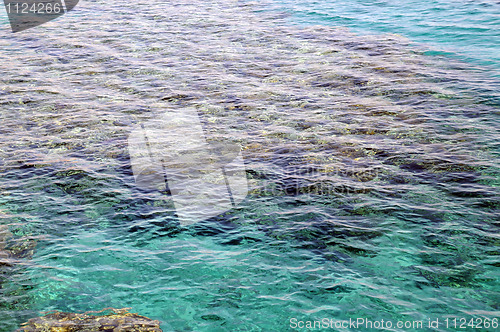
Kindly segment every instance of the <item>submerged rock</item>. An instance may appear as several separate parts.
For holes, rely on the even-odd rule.
[[[7,226],[3,225],[0,225],[0,265],[1,265],[5,264],[7,259],[9,258],[9,254],[7,250],[6,249],[6,240],[11,234]]]
[[[118,309],[108,308],[95,312],[88,312],[80,314],[76,313],[53,312],[41,317],[33,318],[24,324],[17,332],[31,332],[54,331],[62,332],[85,331],[135,331],[162,332],[159,321],[155,320],[133,313],[127,311],[131,308]],[[90,315],[91,313],[98,314],[106,311],[111,309],[112,313],[101,315]]]
[[[37,241],[28,236],[17,237],[9,230],[9,226],[0,224],[0,266],[13,266],[17,262],[22,259],[31,259],[34,253]]]

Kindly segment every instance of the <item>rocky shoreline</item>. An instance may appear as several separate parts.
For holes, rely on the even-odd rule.
[[[15,332],[31,332],[54,331],[64,332],[83,331],[137,331],[162,332],[159,321],[155,320],[133,313],[128,312],[129,308],[117,309],[111,308],[107,308],[100,311],[93,311],[80,314],[55,311],[43,316],[31,319]],[[102,315],[96,315],[110,311],[112,312]]]

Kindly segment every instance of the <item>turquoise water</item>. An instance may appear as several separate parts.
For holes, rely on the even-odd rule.
[[[318,1],[316,14],[308,16],[306,27],[298,16],[282,15],[283,7],[227,1],[140,1],[132,3],[120,0],[110,4],[103,1],[81,2],[73,12],[45,25],[16,34],[9,33],[6,26],[0,34],[0,251],[14,247],[33,248],[1,267],[0,330],[11,331],[28,319],[48,310],[80,312],[111,307],[132,307],[131,311],[160,320],[164,331],[291,331],[290,320],[355,319],[428,322],[439,318],[440,327],[428,331],[447,331],[445,318],[492,319],[499,317],[498,194],[499,83],[487,65],[495,67],[499,57],[482,52],[480,57],[430,56],[436,49],[415,42],[424,41],[396,29],[385,31],[365,25],[367,34],[348,24],[325,24],[317,15],[334,16],[331,8]],[[198,109],[205,130],[218,138],[239,141],[243,147],[250,193],[240,206],[217,217],[185,228],[178,224],[171,199],[163,193],[135,187],[127,146],[127,135],[137,125],[186,106]],[[385,6],[373,7],[373,21],[392,21]],[[484,15],[496,15],[493,1]],[[454,46],[467,53],[466,41]],[[367,329],[361,327],[331,330],[354,331]],[[440,45],[443,35],[428,44]],[[354,20],[364,21],[361,12]]]
[[[295,24],[323,24],[347,27],[357,32],[367,34],[389,33],[402,35],[414,42],[425,44],[432,48],[431,54],[440,54],[469,61],[473,65],[487,66],[494,70],[496,76],[500,75],[500,2],[492,0],[481,0],[477,1],[459,0],[408,1],[390,0],[381,1],[343,0],[338,1],[316,0],[293,1],[283,0],[271,0],[272,8],[290,15],[289,22]]]

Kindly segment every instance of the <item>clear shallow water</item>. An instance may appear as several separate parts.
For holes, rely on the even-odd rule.
[[[332,27],[293,27],[279,15],[256,6],[224,2],[127,3],[119,1],[110,6],[101,2],[82,2],[73,13],[41,27],[13,35],[7,32],[0,37],[2,81],[0,123],[1,221],[18,240],[37,244],[32,258],[23,258],[12,268],[3,268],[1,320],[5,332],[45,310],[82,311],[112,307],[132,307],[132,311],[160,320],[165,331],[288,331],[289,319],[354,318],[404,320],[453,317],[498,317],[498,80],[464,62],[425,55],[427,51],[396,35],[367,36]],[[239,140],[244,147],[251,192],[241,206],[217,218],[185,228],[178,227],[170,200],[160,193],[140,191],[134,184],[127,149],[127,136],[134,125],[167,111],[193,105],[199,110],[206,131],[217,137]]]
[[[473,65],[489,66],[496,76],[500,76],[500,38],[499,34],[500,22],[500,2],[493,0],[481,0],[477,1],[459,0],[406,1],[392,0],[376,1],[350,0],[333,1],[321,0],[306,0],[302,1],[286,0],[270,0],[270,8],[290,14],[289,23],[298,24],[322,24],[349,27],[354,31],[366,34],[390,33],[402,35],[415,42],[426,44],[434,50],[430,53],[465,59]]]

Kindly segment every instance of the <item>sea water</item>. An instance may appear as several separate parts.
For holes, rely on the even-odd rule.
[[[344,0],[337,1],[317,0],[300,1],[286,0],[271,0],[269,8],[289,14],[289,24],[299,24],[303,25],[322,24],[348,27],[354,31],[364,34],[381,34],[386,33],[403,35],[414,42],[426,45],[429,49],[428,54],[439,54],[462,59],[473,65],[487,66],[499,76],[500,64],[499,37],[500,17],[500,2],[491,0],[470,1],[466,0],[400,1],[396,0],[378,1]]]
[[[42,26],[12,35],[3,16],[0,38],[0,218],[18,245],[35,246],[29,255],[2,269],[0,330],[11,331],[30,318],[49,310],[81,312],[109,307],[132,307],[131,311],[159,320],[164,331],[290,331],[301,322],[325,319],[423,323],[421,330],[448,331],[454,318],[490,322],[499,317],[498,200],[498,80],[491,72],[499,67],[495,39],[498,5],[494,1],[372,2],[344,1],[311,1],[254,3],[227,1],[118,1],[83,1],[71,12]],[[179,225],[171,199],[164,193],[136,188],[126,141],[135,126],[188,106],[197,108],[206,133],[242,144],[249,187],[248,197],[237,207],[217,217],[186,227]],[[337,330],[355,331],[367,329],[362,325]],[[428,327],[438,319],[438,329]]]

